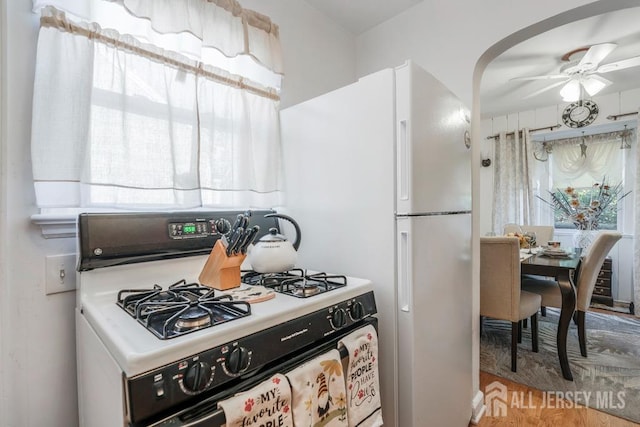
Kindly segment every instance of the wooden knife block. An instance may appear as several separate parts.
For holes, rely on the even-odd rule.
[[[204,267],[199,276],[199,280],[201,284],[207,286],[220,290],[225,290],[241,286],[241,265],[247,254],[240,254],[232,256],[227,256],[225,248],[221,240],[217,240],[206,262]]]

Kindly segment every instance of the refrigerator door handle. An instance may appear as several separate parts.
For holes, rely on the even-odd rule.
[[[399,255],[398,288],[399,292],[398,299],[401,311],[410,313],[412,305],[412,285],[411,246],[411,236],[409,230],[398,230],[399,245]]]
[[[399,120],[398,151],[398,187],[399,185],[398,193],[399,199],[403,201],[408,201],[410,192],[409,188],[410,182],[410,151],[408,133],[408,125],[407,120]]]

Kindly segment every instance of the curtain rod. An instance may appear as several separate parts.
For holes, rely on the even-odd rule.
[[[548,130],[552,131],[556,128],[561,127],[561,124],[556,124],[554,125],[532,129],[530,129],[530,132],[533,132],[543,130]],[[497,138],[501,135],[500,134],[497,134],[489,136],[485,139],[493,139]],[[506,133],[506,135],[514,135],[515,131],[511,132]],[[518,130],[518,133],[521,134],[523,130]]]
[[[191,73],[197,76],[200,75],[225,85],[250,92],[256,95],[276,101],[280,101],[280,96],[272,89],[259,87],[260,85],[231,74],[227,76],[205,68],[202,62],[189,59],[178,53],[173,57],[154,51],[153,47],[149,48],[142,44],[139,46],[102,33],[100,27],[96,30],[84,27],[71,21],[66,20],[66,16],[62,13],[54,16],[41,16],[40,21],[41,27],[48,27],[73,34],[100,41],[100,42],[114,47],[119,50],[125,50],[154,61],[160,62]]]
[[[606,117],[609,120],[614,120],[614,121],[618,120],[618,118],[627,116],[636,115],[639,113],[637,112],[629,112],[631,113],[626,113],[615,115],[610,115]]]

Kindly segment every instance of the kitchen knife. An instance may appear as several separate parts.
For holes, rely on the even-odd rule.
[[[245,234],[249,231],[248,227],[249,223],[249,218],[245,213],[243,216],[242,214],[241,222],[239,226],[240,227],[244,228],[245,232]]]
[[[222,237],[222,241],[224,245],[227,249],[227,255],[230,256],[229,252],[229,248],[232,242],[232,237],[235,233],[237,229],[240,225],[242,221],[242,214],[238,214],[236,218],[236,219],[231,227]]]
[[[245,245],[247,238],[249,238],[251,233],[252,229],[248,228],[246,228],[244,232],[240,237],[238,243],[235,248],[236,254],[241,253],[242,253],[242,249]]]
[[[244,228],[238,227],[229,238],[229,243],[227,247],[226,252],[227,256],[232,256],[237,254],[238,245],[242,235],[244,234]]]
[[[234,223],[230,231],[230,235],[232,235],[235,231],[235,230],[239,228],[243,222],[244,215],[242,214],[238,214]]]
[[[245,255],[247,251],[249,246],[255,239],[260,229],[258,225],[254,226],[246,232],[246,236],[240,248],[240,252]]]

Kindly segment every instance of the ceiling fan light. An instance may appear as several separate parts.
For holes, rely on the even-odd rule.
[[[560,95],[562,96],[563,101],[568,102],[577,102],[580,98],[580,82],[576,80],[572,80],[565,85],[560,91]]]
[[[599,80],[593,78],[589,78],[582,81],[582,85],[583,85],[586,91],[590,96],[594,96],[595,95],[599,92],[605,87],[608,86],[603,82]]]

